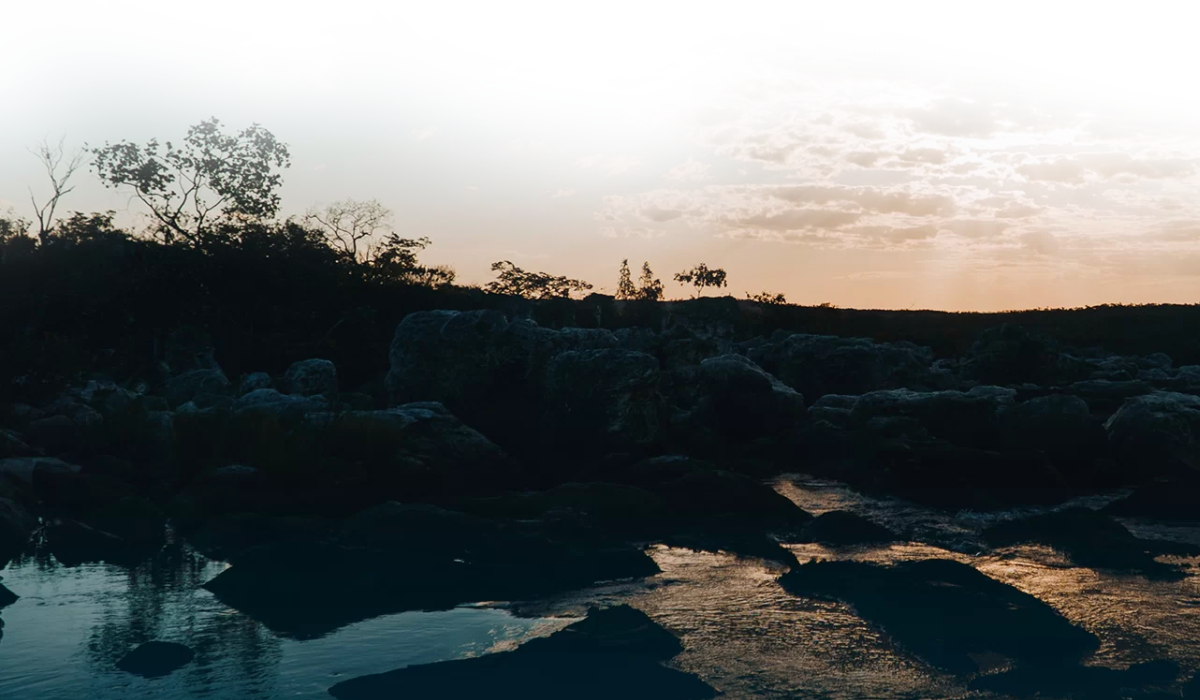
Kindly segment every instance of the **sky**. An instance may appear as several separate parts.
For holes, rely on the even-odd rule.
[[[1200,91],[1195,89],[1200,50],[1192,37],[1200,6],[1186,3],[904,2],[396,2],[289,3],[213,0],[200,4],[114,0],[5,6],[5,39],[0,44],[0,210],[31,218],[30,191],[44,198],[47,184],[30,149],[45,139],[74,148],[120,141],[180,140],[189,126],[215,115],[232,132],[258,122],[290,146],[292,166],[284,175],[282,216],[298,215],[346,198],[378,200],[392,210],[397,233],[433,239],[422,259],[455,267],[462,282],[485,283],[494,260],[582,279],[611,294],[622,258],[636,270],[647,260],[673,297],[689,295],[671,276],[700,262],[727,270],[731,295],[782,291],[790,302],[864,308],[981,310],[1200,300]],[[119,222],[137,229],[148,219],[128,192],[108,190],[85,168],[62,205],[69,211],[116,211]]]

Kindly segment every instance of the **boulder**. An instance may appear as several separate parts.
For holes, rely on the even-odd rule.
[[[99,562],[104,561],[116,564],[134,564],[150,552],[149,548],[136,546],[115,535],[73,519],[60,518],[52,521],[45,527],[46,544],[49,550],[63,566],[72,567],[87,562]]]
[[[739,355],[723,355],[702,361],[695,373],[695,393],[691,398],[691,409],[679,419],[673,420],[672,430],[680,433],[677,437],[686,448],[699,449],[727,446],[745,449],[746,444],[759,439],[786,437],[806,418],[803,396],[761,369],[746,357]]]
[[[1135,537],[1122,525],[1108,516],[1088,508],[1074,507],[1062,510],[999,523],[985,529],[981,535],[991,546],[1007,546],[1030,542],[1046,544],[1067,554],[1075,564],[1082,566],[1132,571],[1156,578],[1184,578],[1178,568],[1155,561],[1156,556],[1166,554],[1182,556],[1200,556],[1200,546],[1156,540],[1144,540]]]
[[[164,398],[172,410],[177,408],[199,396],[207,395],[224,396],[229,396],[232,392],[231,384],[219,368],[210,369],[196,369],[171,377],[158,390],[158,394]]]
[[[800,541],[837,547],[870,544],[879,544],[897,541],[899,538],[894,532],[863,517],[848,511],[829,511],[814,518],[802,528]]]
[[[338,541],[347,546],[422,552],[460,558],[474,545],[480,545],[483,538],[493,535],[497,528],[497,524],[483,518],[426,504],[403,504],[392,501],[377,505],[355,514],[344,521],[338,534]]]
[[[116,535],[132,545],[150,547],[161,545],[165,540],[165,527],[166,517],[163,511],[153,502],[139,496],[128,496],[85,513],[80,519],[85,523],[96,529]]]
[[[511,652],[494,653],[479,657],[408,667],[385,673],[354,678],[334,685],[328,692],[340,700],[360,700],[397,697],[435,697],[453,699],[496,697],[509,694],[532,700],[636,698],[654,698],[658,700],[696,700],[715,697],[718,692],[695,676],[661,665],[683,650],[677,639],[644,614],[626,605],[602,609],[590,608],[586,618],[546,638],[530,640]]]
[[[0,487],[0,569],[4,568],[9,561],[25,550],[32,534],[37,526],[37,519],[23,504],[20,500],[4,489]]]
[[[620,451],[637,453],[651,450],[659,442],[666,416],[658,390],[659,367],[656,359],[643,353],[617,349],[564,351],[551,359],[546,368],[544,410],[542,423],[548,443],[560,449],[574,451],[583,446],[602,453]]]
[[[175,528],[185,532],[193,531],[210,518],[222,514],[269,511],[273,503],[266,476],[258,469],[241,465],[228,465],[223,467],[210,469],[198,475],[177,494],[167,508]]]
[[[1085,379],[1091,374],[1092,369],[1086,361],[1065,353],[1058,343],[1043,335],[1015,324],[1004,324],[983,331],[967,353],[962,368],[966,377],[983,383],[1001,385],[1028,383],[1040,385],[1059,385]]]
[[[948,560],[903,561],[892,566],[848,561],[818,561],[801,565],[778,579],[785,590],[796,595],[839,600],[852,606],[858,615],[881,628],[901,647],[934,666],[959,674],[981,670],[976,660],[999,656],[1014,662],[1047,665],[1071,665],[1100,647],[1096,636],[1070,622],[1054,609],[1035,597],[985,575],[967,565]]]
[[[116,664],[117,668],[128,673],[149,678],[165,676],[186,665],[194,659],[196,653],[186,645],[171,642],[151,641],[138,646],[123,656]]]
[[[274,385],[273,381],[269,374],[262,372],[255,372],[245,376],[240,380],[236,396],[240,397],[257,390],[262,389],[271,389]]]
[[[1093,417],[1088,404],[1076,395],[1056,394],[1031,399],[1015,405],[1003,415],[1004,430],[1011,445],[1019,449],[1035,449],[1044,452],[1065,476],[1085,490],[1101,486],[1096,462],[1107,456],[1107,437],[1101,422]]]
[[[1156,392],[1128,399],[1122,406],[1104,425],[1110,446],[1118,459],[1143,475],[1161,473],[1176,465],[1183,465],[1192,469],[1200,469],[1200,397],[1172,392]]]
[[[14,432],[0,429],[0,459],[5,459],[17,457],[29,457],[37,455],[37,451],[27,445],[20,435]]]
[[[949,374],[932,371],[933,355],[930,349],[907,343],[874,343],[871,339],[802,334],[790,334],[780,331],[767,340],[745,344],[747,356],[766,371],[811,400],[830,394],[862,394],[883,389],[904,388],[927,391],[949,387],[953,381]]]
[[[52,472],[56,473],[65,472],[78,473],[81,468],[77,465],[70,464],[60,459],[47,457],[30,457],[28,458],[13,458],[0,460],[0,476],[5,476],[27,486],[32,486],[35,471]]]
[[[195,549],[208,557],[225,560],[236,557],[247,550],[267,543],[290,542],[315,542],[328,538],[335,530],[333,520],[319,517],[271,515],[259,513],[220,513],[205,519],[200,527],[189,537],[189,541]]]
[[[918,426],[931,437],[947,441],[958,447],[988,449],[1002,445],[1001,415],[1014,404],[1015,390],[980,385],[965,392],[952,390],[933,392],[916,392],[904,389],[877,391],[861,395],[851,409],[851,422],[858,427],[870,427],[871,422],[883,419],[904,419],[912,422],[907,425]]]
[[[302,396],[316,396],[321,395],[332,397],[337,396],[338,384],[336,368],[332,362],[322,359],[311,359],[293,363],[286,371],[281,383],[284,390],[290,394]]]
[[[1200,521],[1200,474],[1181,474],[1168,479],[1154,481],[1137,487],[1125,498],[1115,501],[1105,508],[1105,512],[1117,516],[1146,517],[1165,520]]]
[[[646,490],[633,486],[608,483],[568,483],[543,491],[480,499],[464,506],[468,511],[489,517],[513,520],[540,518],[551,512],[570,512],[580,515],[606,532],[632,536],[645,535],[658,531],[664,519],[664,503],[658,496]]]
[[[0,608],[2,608],[12,604],[17,601],[19,597],[1,584],[0,585]]]

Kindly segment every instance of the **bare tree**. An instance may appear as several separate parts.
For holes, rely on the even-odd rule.
[[[52,194],[44,204],[39,205],[31,187],[30,191],[30,200],[33,205],[39,228],[38,235],[44,241],[53,225],[55,211],[62,198],[75,188],[67,186],[70,179],[81,164],[86,150],[78,150],[67,157],[63,146],[65,138],[60,140],[56,146],[51,146],[49,142],[44,140],[34,149],[29,150],[41,163],[51,183]]]
[[[376,244],[375,239],[381,231],[390,230],[391,224],[392,212],[376,200],[358,201],[350,198],[329,205],[323,210],[310,210],[305,216],[305,222],[319,225],[331,242],[353,260],[357,262],[366,261]]]

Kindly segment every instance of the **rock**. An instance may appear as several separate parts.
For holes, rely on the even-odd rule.
[[[62,511],[73,513],[85,512],[114,502],[133,494],[133,489],[129,484],[116,477],[84,471],[76,465],[66,464],[55,464],[44,461],[34,469],[32,476],[33,490],[44,506]]]
[[[308,414],[284,440],[285,469],[271,473],[307,486],[336,483],[343,488],[368,490],[375,498],[402,498],[406,500],[467,495],[510,485],[517,474],[515,465],[502,450],[478,432],[466,426],[440,404],[429,402],[407,404],[380,411],[352,411]]]
[[[979,677],[970,682],[970,688],[1015,697],[1062,697],[1115,700],[1132,696],[1127,691],[1143,689],[1148,686],[1163,688],[1174,683],[1180,672],[1179,665],[1174,661],[1159,660],[1136,664],[1122,670],[1093,666],[1050,667],[1037,665]],[[1180,697],[1165,694],[1162,697]]]
[[[804,526],[801,532],[803,542],[817,543],[830,546],[846,546],[887,543],[899,540],[898,536],[890,530],[867,519],[847,511],[829,511],[818,516]]]
[[[31,535],[37,526],[37,518],[26,509],[17,499],[7,496],[0,489],[0,569],[4,568],[13,558],[25,550]]]
[[[283,378],[282,385],[285,391],[290,394],[304,396],[314,396],[321,395],[332,397],[337,395],[338,385],[336,368],[332,362],[322,359],[310,359],[293,363],[287,370]]]
[[[257,390],[262,389],[270,389],[274,386],[272,378],[266,372],[257,372],[246,375],[242,378],[236,395],[240,397]]]
[[[29,457],[36,456],[37,451],[27,445],[19,435],[11,431],[4,430],[0,430],[0,459],[5,459],[17,457]]]
[[[202,330],[192,327],[183,327],[172,332],[167,338],[165,348],[165,361],[172,375],[178,375],[197,370],[220,370],[215,358],[215,351],[210,335]]]
[[[692,409],[672,428],[681,432],[680,439],[687,448],[703,450],[731,446],[743,450],[753,440],[785,437],[798,427],[806,416],[803,396],[764,371],[743,355],[723,355],[702,361],[695,376],[696,395],[691,398]]]
[[[208,395],[227,396],[233,392],[229,381],[219,368],[215,369],[196,369],[171,377],[159,388],[158,392],[167,402],[171,409],[176,409],[200,395]]]
[[[932,437],[948,441],[957,447],[987,449],[1002,445],[1001,415],[1014,404],[1015,391],[998,387],[979,386],[965,392],[951,390],[936,392],[916,392],[904,389],[877,391],[860,396],[851,410],[851,422],[858,427],[870,427],[870,422],[882,419],[909,419]]]
[[[48,470],[58,472],[67,472],[78,473],[81,468],[77,465],[73,465],[56,458],[42,457],[35,457],[31,458],[13,458],[0,460],[0,475],[6,475],[20,483],[29,486],[33,485],[34,474],[40,467],[43,471]]]
[[[660,700],[687,700],[715,697],[718,692],[696,677],[661,665],[683,650],[677,639],[642,613],[625,605],[603,609],[591,608],[586,618],[546,638],[530,640],[513,651],[489,654],[479,657],[408,667],[386,673],[359,677],[333,685],[329,693],[340,700],[363,700],[399,697],[480,698],[511,694],[530,700],[648,698]]]
[[[280,516],[257,513],[224,513],[209,517],[189,539],[194,548],[209,558],[228,559],[259,545],[278,542],[315,542],[329,537],[334,530],[333,521],[318,517],[296,516]]]
[[[117,564],[133,564],[149,553],[147,549],[133,546],[118,536],[92,527],[76,520],[68,519],[56,519],[45,527],[47,543],[50,551],[63,566],[72,567],[87,562],[96,562],[105,561]]]
[[[19,596],[13,593],[2,584],[0,584],[0,609],[14,603],[19,599]]]
[[[1145,517],[1168,520],[1200,521],[1200,475],[1180,475],[1173,478],[1151,482],[1138,487],[1126,498],[1115,501],[1105,508],[1105,512],[1117,516]]]
[[[134,546],[145,547],[154,547],[162,544],[165,540],[165,525],[166,517],[162,510],[152,502],[142,497],[128,496],[93,510],[82,516],[81,520],[92,527],[117,536]]]
[[[417,609],[446,609],[464,602],[484,600],[521,600],[591,585],[606,579],[649,576],[660,572],[652,560],[637,549],[621,546],[556,543],[539,536],[514,534],[502,540],[506,548],[485,547],[470,559],[456,558],[452,553],[414,558],[404,550],[372,549],[317,542],[279,542],[254,547],[237,554],[231,561],[232,566],[204,585],[224,603],[242,611],[281,634],[297,638],[316,638],[344,625],[375,616]]]
[[[969,378],[988,384],[1004,385],[1028,382],[1040,385],[1059,385],[1085,379],[1092,372],[1088,362],[1064,353],[1058,343],[1045,336],[1015,324],[1004,324],[984,330],[969,351],[963,365],[964,374]]]
[[[581,444],[602,452],[622,451],[643,452],[652,449],[659,441],[666,415],[658,391],[659,366],[656,359],[646,354],[618,349],[561,352],[551,359],[546,370],[543,426],[549,443],[563,450],[577,450]]]
[[[256,512],[270,509],[272,502],[267,477],[257,469],[241,465],[229,465],[205,471],[197,476],[183,489],[178,493],[168,506],[174,527],[185,532],[192,532],[208,519],[221,514]]]
[[[1082,487],[1089,489],[1099,486],[1096,463],[1107,455],[1107,437],[1101,423],[1093,418],[1088,404],[1077,396],[1057,394],[1030,399],[1013,406],[1002,418],[1010,442],[1014,447],[1040,450],[1046,454],[1062,473]]]
[[[568,483],[540,492],[480,499],[466,506],[468,511],[489,517],[515,520],[538,518],[555,511],[570,511],[583,516],[605,531],[635,536],[655,532],[664,519],[664,505],[662,499],[646,490],[632,486],[607,483]]]
[[[31,444],[58,454],[76,455],[89,453],[99,449],[104,441],[104,418],[100,413],[85,404],[68,397],[64,397],[57,400],[44,409],[45,417],[32,421],[25,426],[25,432]]]
[[[1067,554],[1076,565],[1097,568],[1105,568],[1132,571],[1156,578],[1183,578],[1179,568],[1155,561],[1155,556],[1165,554],[1188,556],[1200,556],[1200,547],[1164,541],[1137,539],[1125,527],[1108,516],[1087,508],[1074,507],[1058,511],[1000,523],[986,528],[981,535],[991,546],[1008,546],[1029,542],[1046,544]]]
[[[205,464],[210,464],[224,457],[226,453],[232,415],[231,409],[218,407],[201,408],[191,401],[178,408],[172,418],[172,431],[174,442],[174,452],[178,457],[181,473],[184,479],[194,476]]]
[[[473,545],[480,545],[480,539],[495,533],[496,524],[482,518],[425,504],[403,504],[392,501],[384,503],[364,510],[345,520],[339,532],[339,541],[346,546],[404,550],[410,552],[423,551],[459,558]]]
[[[1122,406],[1104,425],[1110,445],[1117,459],[1135,469],[1142,475],[1162,473],[1175,465],[1184,465],[1192,469],[1200,469],[1200,397],[1172,392],[1156,392],[1126,400]]]
[[[768,530],[786,532],[802,526],[811,519],[810,515],[770,487],[746,476],[725,471],[713,470],[709,471],[696,471],[653,488],[654,492],[659,494],[673,518],[693,523],[701,523],[722,516],[727,527],[736,524],[751,525],[761,533]]]
[[[1070,623],[1049,605],[1015,588],[995,580],[966,565],[948,560],[919,560],[887,566],[847,561],[822,561],[799,566],[778,579],[785,590],[796,595],[839,600],[851,605],[859,616],[881,627],[898,645],[936,667],[959,673],[979,671],[975,658],[999,655],[1015,662],[1048,665],[1073,663],[1099,647],[1099,641],[1093,634]]]
[[[929,349],[908,343],[874,343],[870,339],[788,333],[780,331],[769,339],[747,346],[746,353],[749,358],[766,371],[811,400],[830,394],[858,395],[883,389],[906,388],[917,390],[930,390],[947,388],[952,379],[945,374],[932,371],[933,355]]]
[[[1099,379],[1091,379],[1073,383],[1066,387],[1066,391],[1085,400],[1094,414],[1105,416],[1109,416],[1119,408],[1126,399],[1149,394],[1154,391],[1154,387],[1147,382],[1138,380],[1122,381]]]
[[[194,650],[185,645],[171,642],[151,641],[140,645],[129,652],[116,663],[117,668],[128,673],[149,678],[165,676],[191,662],[195,656]]]

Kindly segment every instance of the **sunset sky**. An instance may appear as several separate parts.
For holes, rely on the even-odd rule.
[[[670,274],[701,261],[728,270],[731,293],[785,292],[789,301],[859,307],[983,310],[1125,302],[1200,302],[1200,57],[1194,37],[1200,5],[1142,2],[1119,11],[1097,3],[772,2],[704,3],[343,2],[300,4],[211,1],[198,3],[93,2],[9,3],[0,50],[0,208],[30,218],[27,186],[45,195],[39,164],[27,150],[44,138],[68,144],[181,139],[188,126],[214,115],[234,131],[259,122],[292,148],[283,193],[285,217],[347,197],[379,200],[394,211],[397,232],[434,239],[425,259],[455,266],[462,282],[487,282],[493,260],[585,279],[611,293],[621,259],[649,262],[674,296],[686,295]],[[115,210],[125,225],[146,224],[138,205],[82,171],[67,210]]]

